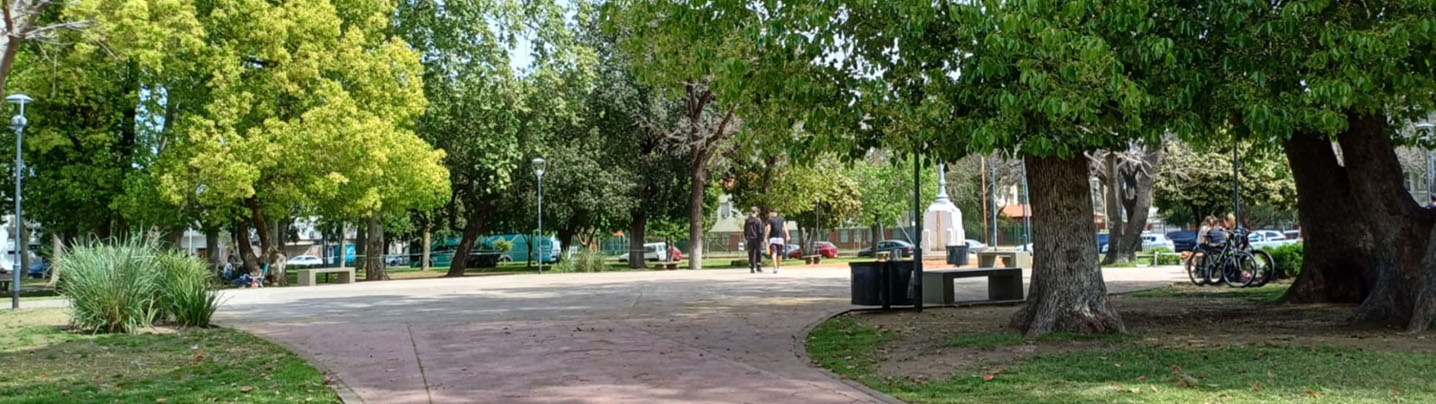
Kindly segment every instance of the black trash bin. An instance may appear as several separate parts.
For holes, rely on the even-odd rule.
[[[908,296],[909,284],[912,272],[913,261],[860,262],[849,262],[851,274],[852,300],[852,305],[869,306],[914,305],[917,300]]]
[[[947,260],[946,260],[949,265],[959,266],[963,266],[969,263],[968,247],[965,243],[960,245],[948,246],[946,248]]]

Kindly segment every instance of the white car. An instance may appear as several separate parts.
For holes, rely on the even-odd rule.
[[[976,240],[972,239],[966,239],[965,243],[968,248],[969,252],[976,252],[985,250],[988,246],[986,244]]]
[[[287,266],[298,267],[314,267],[321,266],[322,262],[318,257],[311,255],[300,255],[290,258],[287,262]]]
[[[648,243],[644,244],[644,252],[643,256],[646,261],[668,261],[668,251],[664,247],[668,244],[660,242],[655,243]],[[617,258],[621,262],[627,262],[629,259],[629,253],[624,253]]]
[[[1142,242],[1142,250],[1150,250],[1159,248],[1163,248],[1169,251],[1175,251],[1175,247],[1174,242],[1162,234],[1144,232],[1141,234]]]
[[[1291,239],[1287,238],[1282,232],[1271,230],[1255,230],[1248,234],[1248,239],[1252,248],[1258,248],[1272,247],[1296,243],[1300,240]]]

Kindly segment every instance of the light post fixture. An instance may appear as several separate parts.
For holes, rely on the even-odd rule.
[[[532,160],[533,168],[537,178],[538,192],[537,213],[538,239],[535,244],[539,250],[538,259],[538,272],[542,274],[542,268],[544,260],[544,249],[542,245],[542,209],[542,182],[546,167],[546,161],[542,158],[537,157]]]
[[[1433,160],[1433,152],[1429,144],[1426,148],[1426,173],[1425,177],[1426,181],[1426,199],[1427,207],[1432,207],[1430,199],[1432,195],[1436,195],[1436,181],[1433,181],[1433,171],[1436,171],[1436,160]],[[1426,130],[1425,136],[1428,140],[1431,138],[1433,129],[1436,125],[1430,122],[1417,124],[1416,128]]]
[[[11,125],[16,137],[15,192],[14,196],[15,208],[14,225],[15,231],[14,236],[15,254],[12,263],[12,309],[19,309],[19,297],[21,282],[21,271],[20,264],[24,253],[21,232],[23,232],[21,194],[21,182],[24,170],[24,164],[22,156],[22,132],[27,123],[25,116],[25,105],[33,101],[28,95],[17,93],[6,97],[6,102],[18,104],[20,110],[12,119]]]

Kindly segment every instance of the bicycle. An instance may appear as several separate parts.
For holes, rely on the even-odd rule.
[[[1252,251],[1245,232],[1238,228],[1219,249],[1193,253],[1188,259],[1187,270],[1190,279],[1196,286],[1214,285],[1220,282],[1232,287],[1249,287],[1254,284],[1258,287],[1263,286],[1270,280],[1273,261],[1270,255],[1264,251]]]

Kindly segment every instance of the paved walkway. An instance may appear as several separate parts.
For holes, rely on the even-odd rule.
[[[760,403],[783,402],[828,403],[876,402],[880,400],[810,367],[799,354],[803,328],[847,307],[848,277],[846,268],[809,269],[796,267],[777,274],[749,275],[746,270],[722,270],[520,275],[383,282],[231,291],[217,319],[221,324],[236,327],[288,347],[337,376],[342,387],[367,403],[618,403]],[[1109,290],[1116,292],[1153,287],[1183,279],[1178,268],[1106,270]],[[958,299],[985,297],[984,279],[959,280]]]

